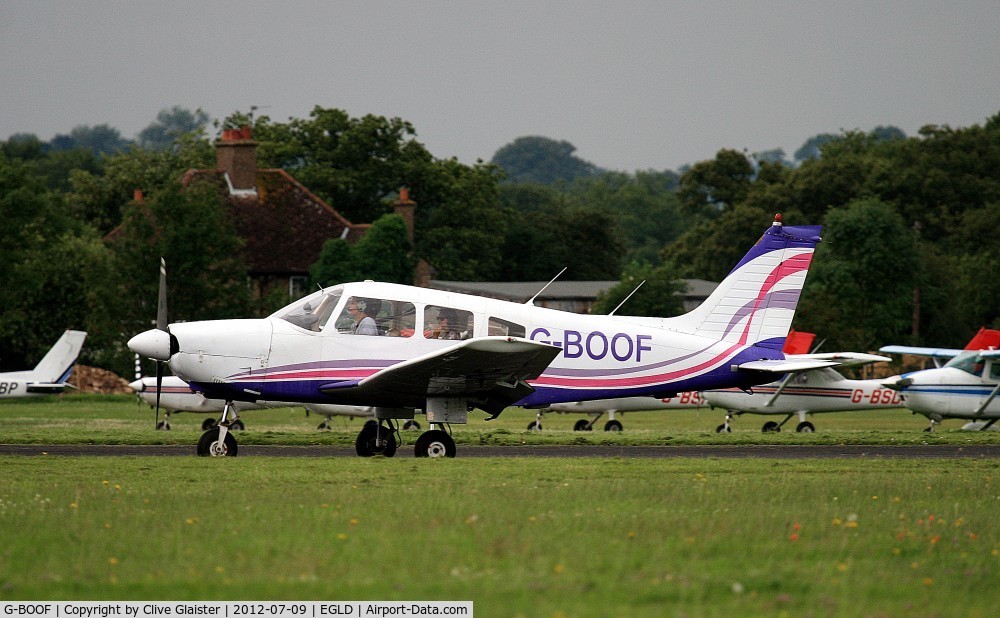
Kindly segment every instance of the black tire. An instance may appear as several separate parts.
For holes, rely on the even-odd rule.
[[[773,421],[768,421],[763,425],[762,430],[763,433],[773,433],[780,432],[780,427],[778,423]]]
[[[582,419],[577,421],[574,425],[574,431],[588,431],[592,430],[592,426],[586,419]]]
[[[716,433],[731,433],[731,428],[729,427],[725,424],[720,424],[716,429]]]
[[[418,421],[412,420],[407,420],[403,425],[403,430],[407,430],[420,431],[421,427]]]
[[[815,432],[815,428],[813,424],[807,421],[803,421],[796,426],[796,431],[800,433],[811,433]]]
[[[166,421],[160,421],[156,426],[157,431],[158,430],[165,430],[169,431],[171,429],[169,423]]]
[[[233,430],[244,431],[245,429],[245,424],[240,420],[238,419],[232,423],[229,430]]]
[[[415,457],[421,458],[428,457],[449,457],[454,458],[456,455],[456,446],[452,437],[442,430],[429,430],[421,435],[416,441],[415,450]]]
[[[210,417],[204,420],[202,424],[202,430],[207,431],[217,426],[217,421]]]
[[[221,456],[234,457],[238,455],[238,447],[237,442],[231,432],[227,432],[224,442],[224,448],[220,450],[218,445],[220,429],[217,426],[203,433],[198,443],[197,452],[198,456],[206,456],[219,457]]]
[[[370,457],[376,455],[382,455],[386,457],[393,457],[397,449],[397,444],[394,433],[390,427],[382,426],[381,429],[375,421],[367,421],[359,434],[355,444],[357,454],[362,457]],[[383,445],[379,446],[378,442],[378,438],[381,433],[384,441]]]
[[[619,432],[623,430],[623,426],[619,421],[615,420],[609,420],[604,427],[605,432]]]
[[[526,427],[530,431],[540,431],[542,430],[542,426],[540,422],[536,420],[537,421],[533,421]]]

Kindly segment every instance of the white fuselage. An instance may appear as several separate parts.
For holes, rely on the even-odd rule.
[[[974,375],[956,367],[947,366],[940,368],[929,369],[904,375],[903,378],[911,382],[903,388],[903,401],[906,408],[937,421],[947,418],[978,420],[997,419],[1000,415],[1000,397],[995,396],[1000,380],[982,377],[991,375],[989,366],[979,375]],[[998,363],[995,360],[991,365],[995,367]]]
[[[717,407],[740,413],[767,414],[819,413],[874,409],[889,409],[901,407],[903,402],[898,392],[884,386],[885,380],[855,380],[846,378],[833,369],[826,368],[804,372],[793,376],[777,396],[782,381],[772,382],[764,385],[752,387],[752,394],[738,389],[706,390],[701,394],[712,407]]]

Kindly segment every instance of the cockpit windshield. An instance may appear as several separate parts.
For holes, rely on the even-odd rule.
[[[274,314],[274,316],[307,330],[318,331],[322,330],[341,297],[343,292],[342,287],[337,286],[319,291],[301,299],[283,308]]]
[[[981,376],[985,365],[982,355],[975,351],[966,351],[961,353],[946,363],[945,367],[950,367],[962,370],[975,376]]]

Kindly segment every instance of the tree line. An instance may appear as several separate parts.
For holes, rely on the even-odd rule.
[[[331,240],[311,273],[318,284],[365,278],[407,281],[416,256],[427,260],[441,279],[515,281],[548,280],[567,265],[566,279],[620,281],[595,308],[610,312],[641,281],[648,281],[618,312],[668,316],[682,311],[677,295],[682,277],[721,280],[779,211],[789,225],[824,223],[824,236],[806,284],[795,327],[819,333],[829,349],[871,350],[889,342],[960,346],[980,326],[1000,326],[1000,286],[990,269],[1000,248],[996,223],[1000,210],[1000,114],[967,128],[927,126],[912,138],[890,128],[815,136],[788,162],[780,152],[751,154],[728,149],[679,171],[606,171],[575,157],[573,145],[541,137],[521,138],[498,151],[492,161],[468,165],[435,157],[417,139],[416,128],[402,119],[377,116],[352,117],[342,110],[316,107],[307,118],[279,122],[236,112],[214,126],[215,130],[253,125],[260,167],[282,168],[355,223],[375,223],[360,247]],[[135,141],[116,139],[114,130],[79,128],[48,143],[22,133],[0,143],[0,210],[6,223],[0,230],[0,368],[21,368],[44,352],[65,328],[82,328],[91,333],[81,361],[128,374],[132,360],[123,343],[155,318],[158,256],[166,256],[171,280],[171,320],[266,315],[289,300],[284,297],[253,299],[222,196],[210,187],[181,188],[180,177],[187,169],[214,168],[214,154],[205,113],[165,110]],[[415,245],[409,252],[404,228],[390,207],[403,185],[417,203]]]

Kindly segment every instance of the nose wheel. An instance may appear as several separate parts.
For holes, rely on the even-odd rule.
[[[198,443],[197,452],[198,456],[215,457],[235,457],[238,453],[238,444],[229,428],[244,427],[238,416],[238,410],[232,401],[228,401],[217,424],[203,433]]]

